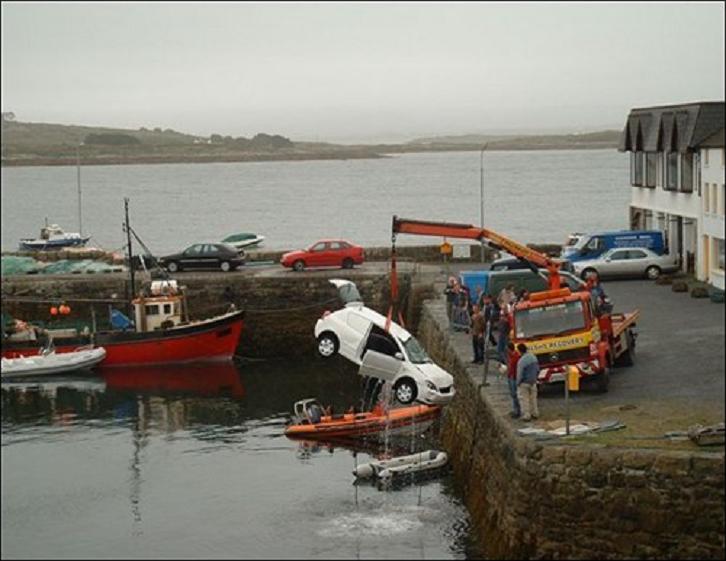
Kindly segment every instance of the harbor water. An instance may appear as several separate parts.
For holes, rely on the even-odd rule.
[[[454,489],[450,474],[407,482],[390,489],[353,484],[352,470],[379,448],[373,440],[363,440],[359,450],[291,441],[282,434],[294,401],[313,396],[341,411],[361,398],[361,380],[347,361],[335,359],[298,365],[272,361],[180,367],[102,370],[94,377],[63,379],[47,383],[2,383],[2,557],[90,559],[119,558],[453,558],[478,557],[477,545],[469,541],[467,513]],[[436,447],[436,424],[424,437],[404,435],[402,446],[417,451]]]
[[[235,232],[254,232],[266,236],[265,246],[271,250],[305,247],[321,237],[342,237],[366,246],[390,245],[391,218],[395,214],[403,217],[480,224],[482,185],[486,226],[527,243],[562,243],[569,232],[627,228],[630,193],[627,156],[612,150],[485,152],[482,165],[479,152],[405,154],[374,160],[90,166],[81,167],[81,199],[83,232],[92,236],[91,244],[109,250],[121,249],[126,238],[122,230],[124,197],[130,197],[131,224],[155,255],[176,252],[195,242],[218,241]],[[17,250],[19,238],[36,237],[46,218],[71,232],[79,229],[77,169],[66,167],[2,168],[2,250]],[[431,244],[431,239],[405,235],[400,244]]]

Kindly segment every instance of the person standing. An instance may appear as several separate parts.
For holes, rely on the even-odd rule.
[[[443,290],[446,297],[446,307],[447,315],[450,325],[452,321],[455,305],[456,305],[457,295],[455,290],[457,282],[455,277],[451,276],[448,280],[447,287]]]
[[[515,347],[511,340],[508,344],[508,386],[512,403],[512,411],[510,412],[510,416],[515,419],[521,417],[521,409],[518,397],[517,384],[517,366],[521,355]]]
[[[537,398],[537,381],[540,368],[537,358],[532,352],[528,350],[525,344],[521,343],[516,347],[521,355],[517,364],[517,386],[518,398],[521,408],[522,415],[521,419],[526,422],[539,417]]]
[[[513,284],[510,284],[503,288],[500,292],[497,299],[497,302],[504,313],[504,311],[509,311],[510,306],[514,303],[516,296]]]
[[[498,313],[496,309],[496,305],[493,301],[490,295],[486,294],[482,295],[480,306],[480,310],[483,315],[485,331],[488,335],[489,344],[496,346],[497,342],[494,337],[494,333],[496,329],[496,323],[498,320]]]
[[[471,363],[480,364],[484,362],[484,347],[485,325],[484,315],[477,304],[472,306],[473,312],[471,320],[471,332],[473,352],[474,357]]]

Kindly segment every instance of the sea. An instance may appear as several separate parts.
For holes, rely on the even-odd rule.
[[[363,382],[350,364],[337,357],[300,362],[244,359],[227,364],[139,369],[100,369],[95,374],[35,382],[2,383],[2,493],[0,553],[4,559],[220,558],[453,559],[482,558],[487,546],[475,539],[462,490],[446,468],[428,478],[405,478],[391,486],[354,480],[353,468],[376,457],[438,448],[440,421],[421,436],[415,430],[394,439],[366,439],[356,444],[293,441],[282,434],[296,400],[315,397],[339,411],[360,403]],[[81,229],[76,167],[2,168],[2,250],[13,251],[21,237],[35,237],[46,218],[67,230],[92,234],[93,245],[110,250],[123,249],[123,198],[129,197],[131,226],[155,255],[176,251],[196,242],[220,240],[231,233],[252,232],[264,235],[267,249],[303,248],[321,237],[342,237],[367,246],[390,245],[391,216],[479,224],[484,201],[484,225],[524,242],[563,242],[569,232],[627,228],[628,185],[626,157],[613,150],[590,151],[473,152],[409,154],[370,160],[290,162],[81,166]],[[398,243],[434,244],[431,238],[401,237]]]

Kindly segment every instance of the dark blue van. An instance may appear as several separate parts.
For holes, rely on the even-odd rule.
[[[647,248],[659,255],[666,254],[667,250],[663,232],[658,230],[638,231],[624,230],[626,231],[605,232],[590,234],[582,234],[576,244],[568,246],[562,248],[561,257],[571,262],[596,258],[610,249],[622,247],[642,247]]]

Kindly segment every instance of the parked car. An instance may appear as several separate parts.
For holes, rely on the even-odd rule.
[[[356,287],[351,281],[331,278],[330,282],[336,286],[346,307],[333,312],[326,311],[316,323],[314,330],[319,355],[327,359],[338,353],[359,366],[359,374],[384,380],[391,383],[393,394],[399,403],[408,404],[414,401],[430,404],[447,404],[455,395],[453,376],[438,366],[431,360],[415,337],[391,320],[389,331],[385,331],[386,317],[364,306]]]
[[[340,239],[325,239],[312,244],[308,249],[289,252],[282,255],[280,263],[285,267],[290,267],[296,271],[301,271],[308,267],[321,267],[325,266],[349,269],[364,262],[364,249],[348,241]]]
[[[583,261],[574,262],[576,273],[585,280],[590,273],[595,272],[602,278],[609,277],[643,277],[653,280],[659,277],[664,272],[672,272],[678,270],[679,266],[677,258],[668,254],[660,255],[646,248],[618,248],[607,251],[600,258]]]
[[[493,271],[488,270],[472,271],[461,271],[459,277],[460,283],[468,288],[471,294],[475,297],[478,288],[495,299],[502,289],[510,284],[514,286],[515,292],[525,288],[529,293],[544,291],[549,289],[548,278],[549,272],[545,269],[539,269],[539,274],[529,269],[514,269]],[[566,271],[560,271],[560,276],[570,290],[577,291],[585,288],[584,282],[576,276]]]
[[[508,257],[503,257],[492,262],[490,269],[492,271],[519,270],[532,270],[532,267],[528,264],[526,260],[519,259],[515,257],[510,256]],[[566,260],[562,262],[561,270],[571,272],[575,272],[571,262]]]
[[[158,263],[173,274],[178,271],[196,269],[219,269],[225,272],[231,271],[244,264],[246,259],[244,251],[240,250],[229,244],[223,243],[204,243],[193,245],[178,253],[159,258]]]

